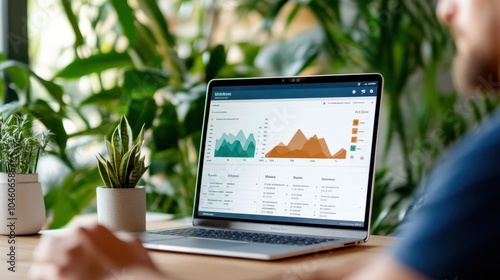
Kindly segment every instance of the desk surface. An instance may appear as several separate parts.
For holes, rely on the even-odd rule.
[[[331,271],[341,271],[351,264],[365,261],[374,256],[377,251],[390,245],[393,241],[393,237],[379,236],[371,236],[366,244],[319,253],[313,254],[276,261],[263,261],[231,258],[167,252],[149,251],[151,256],[159,268],[176,279],[272,279],[307,279],[310,274],[320,269],[327,269]],[[7,236],[0,236],[0,279],[27,279],[27,272],[32,261],[32,253],[39,241],[40,234],[30,236],[16,236],[15,266],[16,272],[8,271],[9,264],[7,262],[9,257],[10,247]],[[180,225],[180,222],[166,221],[148,222],[147,229],[153,229]]]

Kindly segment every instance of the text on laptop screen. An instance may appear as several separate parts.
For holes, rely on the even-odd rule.
[[[379,81],[365,81],[352,82],[254,85],[213,86],[208,96],[204,135],[206,142],[202,147],[200,183],[196,212],[196,216],[261,221],[272,221],[360,227],[365,226],[367,201],[372,159]]]

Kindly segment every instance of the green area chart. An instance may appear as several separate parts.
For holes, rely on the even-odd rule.
[[[215,150],[214,157],[221,157],[244,158],[254,158],[255,154],[256,145],[256,141],[254,136],[251,132],[247,138],[241,129],[236,135],[224,133],[222,135],[219,139],[216,140],[216,145]]]

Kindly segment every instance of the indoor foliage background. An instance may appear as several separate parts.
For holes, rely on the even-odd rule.
[[[144,122],[146,127],[147,151],[151,166],[143,181],[148,191],[148,207],[150,211],[173,213],[178,217],[190,216],[192,210],[193,190],[206,82],[215,77],[231,77],[320,74],[355,72],[381,72],[386,80],[374,202],[373,233],[389,235],[402,220],[414,201],[413,194],[438,156],[461,135],[492,111],[498,102],[490,98],[457,95],[454,90],[449,76],[453,46],[447,31],[435,20],[433,0],[267,0],[177,0],[173,1],[149,0],[116,0],[38,1],[30,0],[31,29],[43,28],[43,22],[36,26],[36,17],[51,15],[59,11],[69,34],[60,34],[72,43],[66,46],[54,46],[49,61],[39,54],[45,35],[33,32],[30,66],[3,58],[0,67],[10,77],[11,85],[2,84],[2,94],[8,85],[16,89],[19,100],[2,104],[0,110],[3,116],[18,112],[27,113],[55,134],[51,154],[45,158],[54,176],[44,176],[45,200],[51,228],[64,227],[76,214],[94,211],[95,187],[101,184],[95,161],[95,153],[104,149],[103,143],[122,115],[126,115],[136,134]]]

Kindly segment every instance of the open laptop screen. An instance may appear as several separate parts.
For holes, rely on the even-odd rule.
[[[304,224],[330,227],[367,228],[371,200],[376,136],[382,84],[382,77],[377,74],[346,75],[212,80],[208,87],[204,125],[200,154],[194,217],[209,219],[222,219],[290,224]]]

